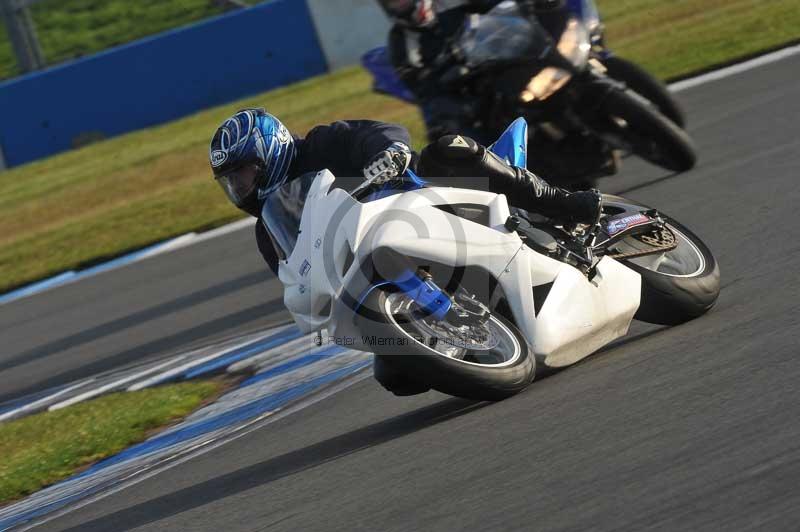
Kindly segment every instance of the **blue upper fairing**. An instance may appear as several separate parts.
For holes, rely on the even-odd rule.
[[[510,164],[522,168],[527,168],[528,126],[526,120],[521,117],[510,124],[506,130],[490,148],[491,151],[505,160]]]
[[[408,169],[405,174],[402,182],[388,182],[379,189],[371,193],[367,198],[362,201],[366,202],[373,201],[397,194],[413,190],[417,190],[425,187],[427,182],[415,174],[412,170]]]

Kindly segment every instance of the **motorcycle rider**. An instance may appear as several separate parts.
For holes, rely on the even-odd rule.
[[[458,69],[450,48],[469,14],[485,14],[504,0],[379,0],[381,6],[394,23],[389,35],[389,52],[391,63],[400,78],[414,95],[422,111],[430,142],[446,134],[459,133],[466,134],[486,145],[501,133],[483,119],[477,101],[460,93],[461,85],[456,82],[447,82],[447,77]],[[531,149],[530,168],[565,183],[587,182],[592,178],[616,173],[618,161],[615,155],[603,144],[590,136],[578,135],[553,141],[548,135],[538,136],[534,128],[530,140],[537,149]],[[544,28],[545,44],[552,39],[547,35],[560,35],[568,16],[564,0],[505,0],[516,3],[523,15]]]
[[[420,176],[446,185],[448,178],[477,176],[488,179],[490,191],[506,195],[510,205],[573,222],[594,223],[600,216],[600,196],[597,191],[571,192],[552,186],[528,170],[511,166],[474,140],[460,136],[446,136],[426,147],[417,158],[411,153],[409,131],[398,125],[366,120],[348,120],[315,127],[303,138],[292,135],[279,120],[262,109],[244,109],[225,121],[215,132],[210,145],[209,160],[216,181],[236,207],[259,219],[255,227],[258,248],[272,271],[277,273],[279,256],[267,227],[263,212],[266,199],[284,184],[303,175],[325,169],[340,177],[363,175],[367,179],[388,180],[401,175],[415,162]],[[302,205],[281,205],[284,210],[302,209]]]
[[[414,94],[422,109],[431,142],[445,134],[457,132],[469,134],[481,142],[488,143],[496,136],[493,132],[483,132],[480,128],[470,127],[472,122],[478,119],[473,104],[456,91],[457,84],[449,85],[441,82],[442,77],[453,67],[447,47],[463,25],[465,18],[471,14],[484,14],[503,0],[379,0],[381,6],[394,23],[389,36],[389,49],[391,61],[399,76]],[[564,0],[515,0],[522,13],[530,17],[546,17],[560,8]]]

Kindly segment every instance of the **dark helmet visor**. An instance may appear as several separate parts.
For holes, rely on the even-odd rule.
[[[254,164],[250,164],[234,169],[215,178],[231,202],[238,207],[243,206],[251,195],[255,194],[258,187],[260,174],[262,173],[261,166]]]
[[[386,11],[392,16],[405,17],[409,16],[413,11],[416,4],[416,0],[381,0],[381,2]]]

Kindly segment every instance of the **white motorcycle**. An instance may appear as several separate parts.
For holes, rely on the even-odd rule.
[[[554,369],[573,364],[627,333],[633,318],[659,324],[678,324],[700,316],[712,308],[719,294],[719,268],[709,248],[687,228],[659,211],[617,196],[605,195],[602,219],[595,226],[572,226],[509,207],[505,196],[479,190],[428,186],[411,172],[404,180],[388,183],[364,182],[349,193],[328,170],[292,181],[268,198],[263,220],[280,256],[279,277],[285,287],[284,302],[303,332],[321,331],[323,341],[375,353],[382,375],[381,383],[399,396],[434,389],[447,394],[479,400],[499,400],[519,392],[533,382],[538,362]],[[512,124],[491,149],[512,164],[525,168],[527,125],[521,118]]]

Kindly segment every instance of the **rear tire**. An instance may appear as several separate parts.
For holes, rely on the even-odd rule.
[[[680,127],[642,100],[642,97],[628,91],[613,90],[607,94],[602,110],[607,116],[623,120],[626,124],[615,133],[626,139],[635,154],[654,164],[675,172],[686,172],[695,166],[697,158],[692,140]]]
[[[356,321],[359,330],[366,336],[393,340],[384,345],[374,345],[373,349],[380,366],[378,374],[391,376],[391,382],[381,382],[388,389],[398,395],[408,395],[422,392],[429,388],[454,396],[475,400],[498,401],[514,395],[525,389],[535,378],[536,361],[532,350],[519,330],[499,315],[492,314],[490,319],[516,348],[515,355],[507,364],[499,365],[480,364],[452,358],[438,352],[411,336],[399,323],[389,310],[391,293],[376,289],[369,294],[362,305],[368,309],[369,319],[360,314]],[[397,383],[397,389],[391,389],[391,383]]]
[[[649,323],[664,325],[677,325],[694,319],[706,313],[716,304],[720,291],[720,272],[718,264],[710,249],[693,233],[689,229],[672,219],[664,217],[670,230],[678,233],[687,240],[680,245],[691,245],[702,258],[702,267],[692,275],[679,276],[660,273],[629,260],[621,259],[621,262],[641,275],[642,279],[641,300],[640,306],[634,318]]]
[[[634,63],[618,56],[612,56],[605,59],[603,63],[607,70],[607,75],[613,79],[623,82],[632,90],[650,101],[666,117],[682,129],[686,128],[686,119],[683,111],[668,89],[662,82]]]

